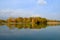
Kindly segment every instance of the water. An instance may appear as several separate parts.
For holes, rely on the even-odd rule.
[[[60,25],[45,25],[43,28],[42,26],[38,28],[37,27],[31,28],[23,28],[25,27],[21,28],[22,27],[18,28],[18,26],[12,26],[14,25],[10,26],[4,25],[0,25],[0,40],[60,40]],[[12,28],[11,29],[11,27],[12,27]]]

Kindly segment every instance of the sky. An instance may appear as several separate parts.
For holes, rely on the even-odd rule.
[[[0,0],[0,19],[6,19],[10,17],[24,17],[37,16],[49,19],[58,20],[60,20],[60,0]]]
[[[9,17],[31,17],[31,16],[39,16],[39,17],[47,18],[47,19],[52,19],[52,20],[60,20],[60,0],[0,0],[0,19],[8,19]],[[50,33],[53,34],[54,33],[54,36],[57,33],[58,34],[57,36],[55,36],[57,38],[58,35],[59,35],[60,31],[57,30],[60,30],[59,26],[56,30],[55,27],[54,28],[52,28],[52,31],[50,27],[47,28],[49,33],[50,32],[49,34],[47,33],[47,30],[45,30],[43,32],[41,30],[37,30],[37,31],[36,30],[31,32],[31,31],[29,31],[29,29],[28,30],[19,30],[18,32],[16,29],[15,30],[9,30],[8,27],[5,27],[5,26],[2,27],[2,26],[0,27],[0,38],[3,38],[4,39],[4,38],[9,38],[10,36],[11,38],[14,37],[15,38],[15,37],[24,37],[25,38],[27,36],[28,37],[28,36],[31,36],[31,33],[32,35],[35,35],[35,38],[37,35],[36,34],[39,34],[39,36],[44,36],[45,39],[45,35],[49,35],[50,38]],[[17,36],[16,34],[18,34]],[[25,37],[24,35],[26,35]],[[46,31],[46,34],[45,31]],[[16,36],[14,37],[14,36]],[[5,29],[6,29],[6,30]],[[41,31],[41,32],[40,31]],[[40,32],[40,33],[39,33]],[[35,34],[34,34],[35,33]],[[11,37],[12,36],[12,37]],[[34,37],[34,36],[33,36]],[[39,38],[39,37],[38,38]]]

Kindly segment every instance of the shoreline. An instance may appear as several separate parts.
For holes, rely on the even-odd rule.
[[[52,25],[59,25],[60,23],[60,22],[49,22],[48,20],[47,25],[51,24]]]

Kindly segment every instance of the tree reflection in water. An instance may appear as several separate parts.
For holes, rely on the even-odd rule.
[[[18,23],[14,24],[7,24],[9,23],[5,24],[9,29],[17,28],[20,29],[24,28],[25,30],[27,28],[32,29],[36,29],[47,28],[45,27],[52,26],[56,26],[56,23],[55,25],[51,25],[49,24],[48,26],[46,25],[48,24],[43,24],[36,22],[38,23],[32,24],[28,23],[24,24],[16,24]],[[0,26],[3,26],[1,23]]]
[[[9,23],[5,24],[9,29],[17,28],[20,29],[24,28],[25,30],[26,28],[33,29],[37,29],[46,28],[47,25],[45,24],[41,24],[37,25],[39,24],[34,24],[34,25],[29,23],[27,24],[16,24],[18,23],[14,24],[7,24]],[[1,23],[0,25],[2,26]],[[33,25],[33,26],[32,27],[32,25]]]

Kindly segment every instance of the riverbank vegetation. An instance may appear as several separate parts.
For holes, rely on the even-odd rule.
[[[29,23],[36,24],[40,24],[44,23],[44,25],[47,21],[47,19],[45,18],[37,17],[33,17],[25,18],[19,17],[17,18],[8,18],[6,22],[9,23],[19,23],[23,24],[26,23],[24,24]]]
[[[19,29],[24,28],[37,29],[46,28],[47,25],[53,25],[51,24],[56,25],[56,21],[58,23],[59,21],[60,23],[60,21],[54,20],[47,20],[46,18],[36,17],[30,17],[28,18],[24,17],[26,18],[21,17],[15,18],[11,17],[5,20],[1,20],[0,18],[0,26],[3,25],[5,25],[9,27],[9,29],[11,29],[15,27]]]
[[[8,24],[9,25],[9,24],[21,24],[21,25],[26,26],[26,27],[30,25],[30,26],[36,26],[36,25],[40,25],[40,24],[51,24],[51,23],[55,23],[56,24],[57,23],[57,24],[60,24],[60,21],[57,21],[57,20],[47,20],[46,18],[41,18],[41,17],[29,17],[28,19],[27,17],[24,18],[23,17],[13,18],[13,17],[9,17],[8,19],[5,20],[2,20],[0,19],[0,24]],[[59,23],[58,22],[59,22]]]

